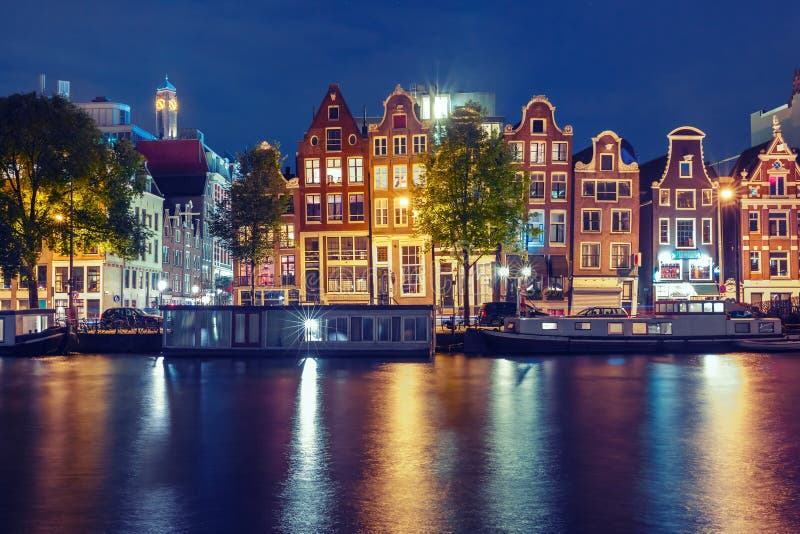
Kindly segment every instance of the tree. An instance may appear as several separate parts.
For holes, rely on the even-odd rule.
[[[234,260],[248,263],[251,271],[251,295],[254,295],[256,266],[273,256],[280,237],[282,215],[286,213],[289,207],[290,197],[281,169],[282,158],[279,149],[264,142],[259,146],[241,153],[237,157],[242,178],[234,181],[229,187],[227,201],[217,207],[210,221],[209,230],[230,252]]]
[[[70,231],[78,249],[87,250],[93,246],[100,246],[129,259],[142,251],[147,232],[135,219],[130,206],[135,197],[143,192],[145,181],[141,159],[128,142],[122,141],[113,145],[106,143],[90,117],[61,97],[47,98],[32,93],[12,95],[0,98],[0,243],[0,265],[7,274],[20,275],[28,280],[29,307],[38,308],[37,265],[44,245],[65,254],[69,251],[68,243]]]
[[[416,230],[431,237],[432,246],[438,245],[447,252],[461,259],[464,271],[463,288],[465,325],[469,320],[469,271],[472,266],[471,257],[476,256],[475,261],[485,254],[494,252],[499,244],[511,244],[517,240],[522,229],[525,207],[522,182],[516,178],[508,148],[500,136],[486,134],[481,125],[481,111],[479,105],[470,102],[466,106],[456,109],[441,132],[426,163],[427,171],[422,186],[415,194]]]

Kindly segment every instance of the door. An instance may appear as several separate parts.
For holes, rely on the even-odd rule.
[[[390,303],[389,272],[388,267],[377,267],[377,290],[378,304],[386,305]]]
[[[312,302],[320,302],[320,288],[319,271],[315,269],[307,270],[305,274],[306,300]]]
[[[441,301],[440,305],[443,307],[450,307],[454,306],[454,293],[453,289],[454,281],[451,273],[440,274],[440,295]]]

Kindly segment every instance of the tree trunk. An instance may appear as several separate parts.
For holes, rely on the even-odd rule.
[[[250,282],[251,290],[250,294],[251,296],[251,304],[255,306],[255,259],[250,258],[251,274],[251,284]]]
[[[27,281],[28,291],[29,309],[39,309],[38,288],[38,282],[36,278],[36,263],[32,266],[28,265],[24,266],[27,271]]]
[[[464,275],[463,282],[463,301],[464,323],[465,326],[469,326],[470,322],[470,298],[469,283],[470,259],[469,252],[466,248],[462,249]]]

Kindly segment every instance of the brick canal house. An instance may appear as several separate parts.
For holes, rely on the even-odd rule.
[[[425,173],[423,159],[430,145],[430,125],[418,119],[414,98],[398,85],[383,103],[384,112],[380,123],[369,125],[370,168],[370,189],[369,194],[372,218],[370,224],[372,239],[371,253],[373,262],[372,279],[374,302],[382,304],[431,304],[434,300],[430,255],[426,250],[426,238],[414,234],[412,206],[413,190]]]
[[[638,289],[639,228],[639,168],[633,148],[630,144],[611,131],[605,131],[592,139],[592,146],[574,155],[573,256],[571,310],[577,311],[590,306],[621,306],[635,315]]]
[[[367,144],[363,130],[359,128],[345,101],[337,84],[331,84],[298,147],[296,162],[298,172],[297,193],[299,208],[296,219],[301,278],[299,282],[302,302],[340,303],[370,303],[369,193],[365,174]]]
[[[640,215],[642,221],[640,238],[645,255],[640,283],[642,287],[642,302],[650,304],[655,301],[715,297],[719,295],[718,276],[720,265],[718,246],[721,231],[719,224],[718,182],[712,176],[704,163],[702,141],[706,134],[696,128],[685,126],[668,133],[669,154],[640,166],[641,188],[650,188],[650,195],[645,195]]]
[[[732,172],[735,188],[733,202],[738,208],[738,242],[739,250],[737,266],[741,279],[740,297],[746,302],[756,304],[763,302],[788,301],[793,297],[800,297],[800,272],[798,268],[798,252],[800,248],[800,201],[798,197],[800,180],[800,169],[797,162],[797,150],[791,148],[784,138],[777,117],[773,115],[773,126],[772,139],[743,152]]]
[[[163,225],[162,272],[161,279],[166,282],[166,287],[160,297],[157,292],[152,304],[201,304],[203,243],[199,226],[200,222],[199,213],[193,209],[193,204],[190,200],[183,205],[177,203],[172,210],[165,208],[163,215]],[[156,280],[154,290],[158,288]]]
[[[527,206],[529,225],[535,231],[527,236],[523,245],[532,270],[531,279],[523,281],[526,287],[534,286],[534,299],[547,299],[538,306],[555,313],[565,313],[567,306],[566,296],[570,288],[571,235],[572,191],[571,187],[573,130],[569,124],[562,129],[557,126],[554,116],[555,108],[545,96],[534,96],[522,109],[522,120],[515,126],[505,125],[504,137],[508,143],[514,160],[518,167],[518,174],[529,181],[529,190]],[[514,258],[507,258],[512,271]]]

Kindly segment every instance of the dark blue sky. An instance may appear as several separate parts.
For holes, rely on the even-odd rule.
[[[264,139],[280,142],[291,166],[298,143],[329,83],[339,83],[349,106],[358,115],[365,104],[370,115],[381,114],[381,103],[397,84],[438,81],[442,87],[466,91],[496,92],[498,112],[510,123],[518,122],[521,108],[535,94],[546,94],[555,105],[558,125],[574,125],[576,151],[588,145],[592,136],[609,128],[631,141],[643,161],[666,152],[666,133],[685,123],[706,131],[706,159],[716,161],[744,148],[749,142],[749,113],[782,105],[790,96],[792,71],[800,65],[800,10],[797,6],[743,1],[521,2],[389,2],[211,2],[207,1],[65,2],[45,1],[19,2],[4,11],[4,28],[0,35],[0,94],[36,90],[39,72],[48,75],[48,89],[53,92],[57,78],[71,81],[74,101],[86,101],[100,94],[132,105],[133,121],[153,131],[153,91],[167,72],[178,90],[181,107],[179,127],[199,127],[214,150],[235,152]]]

